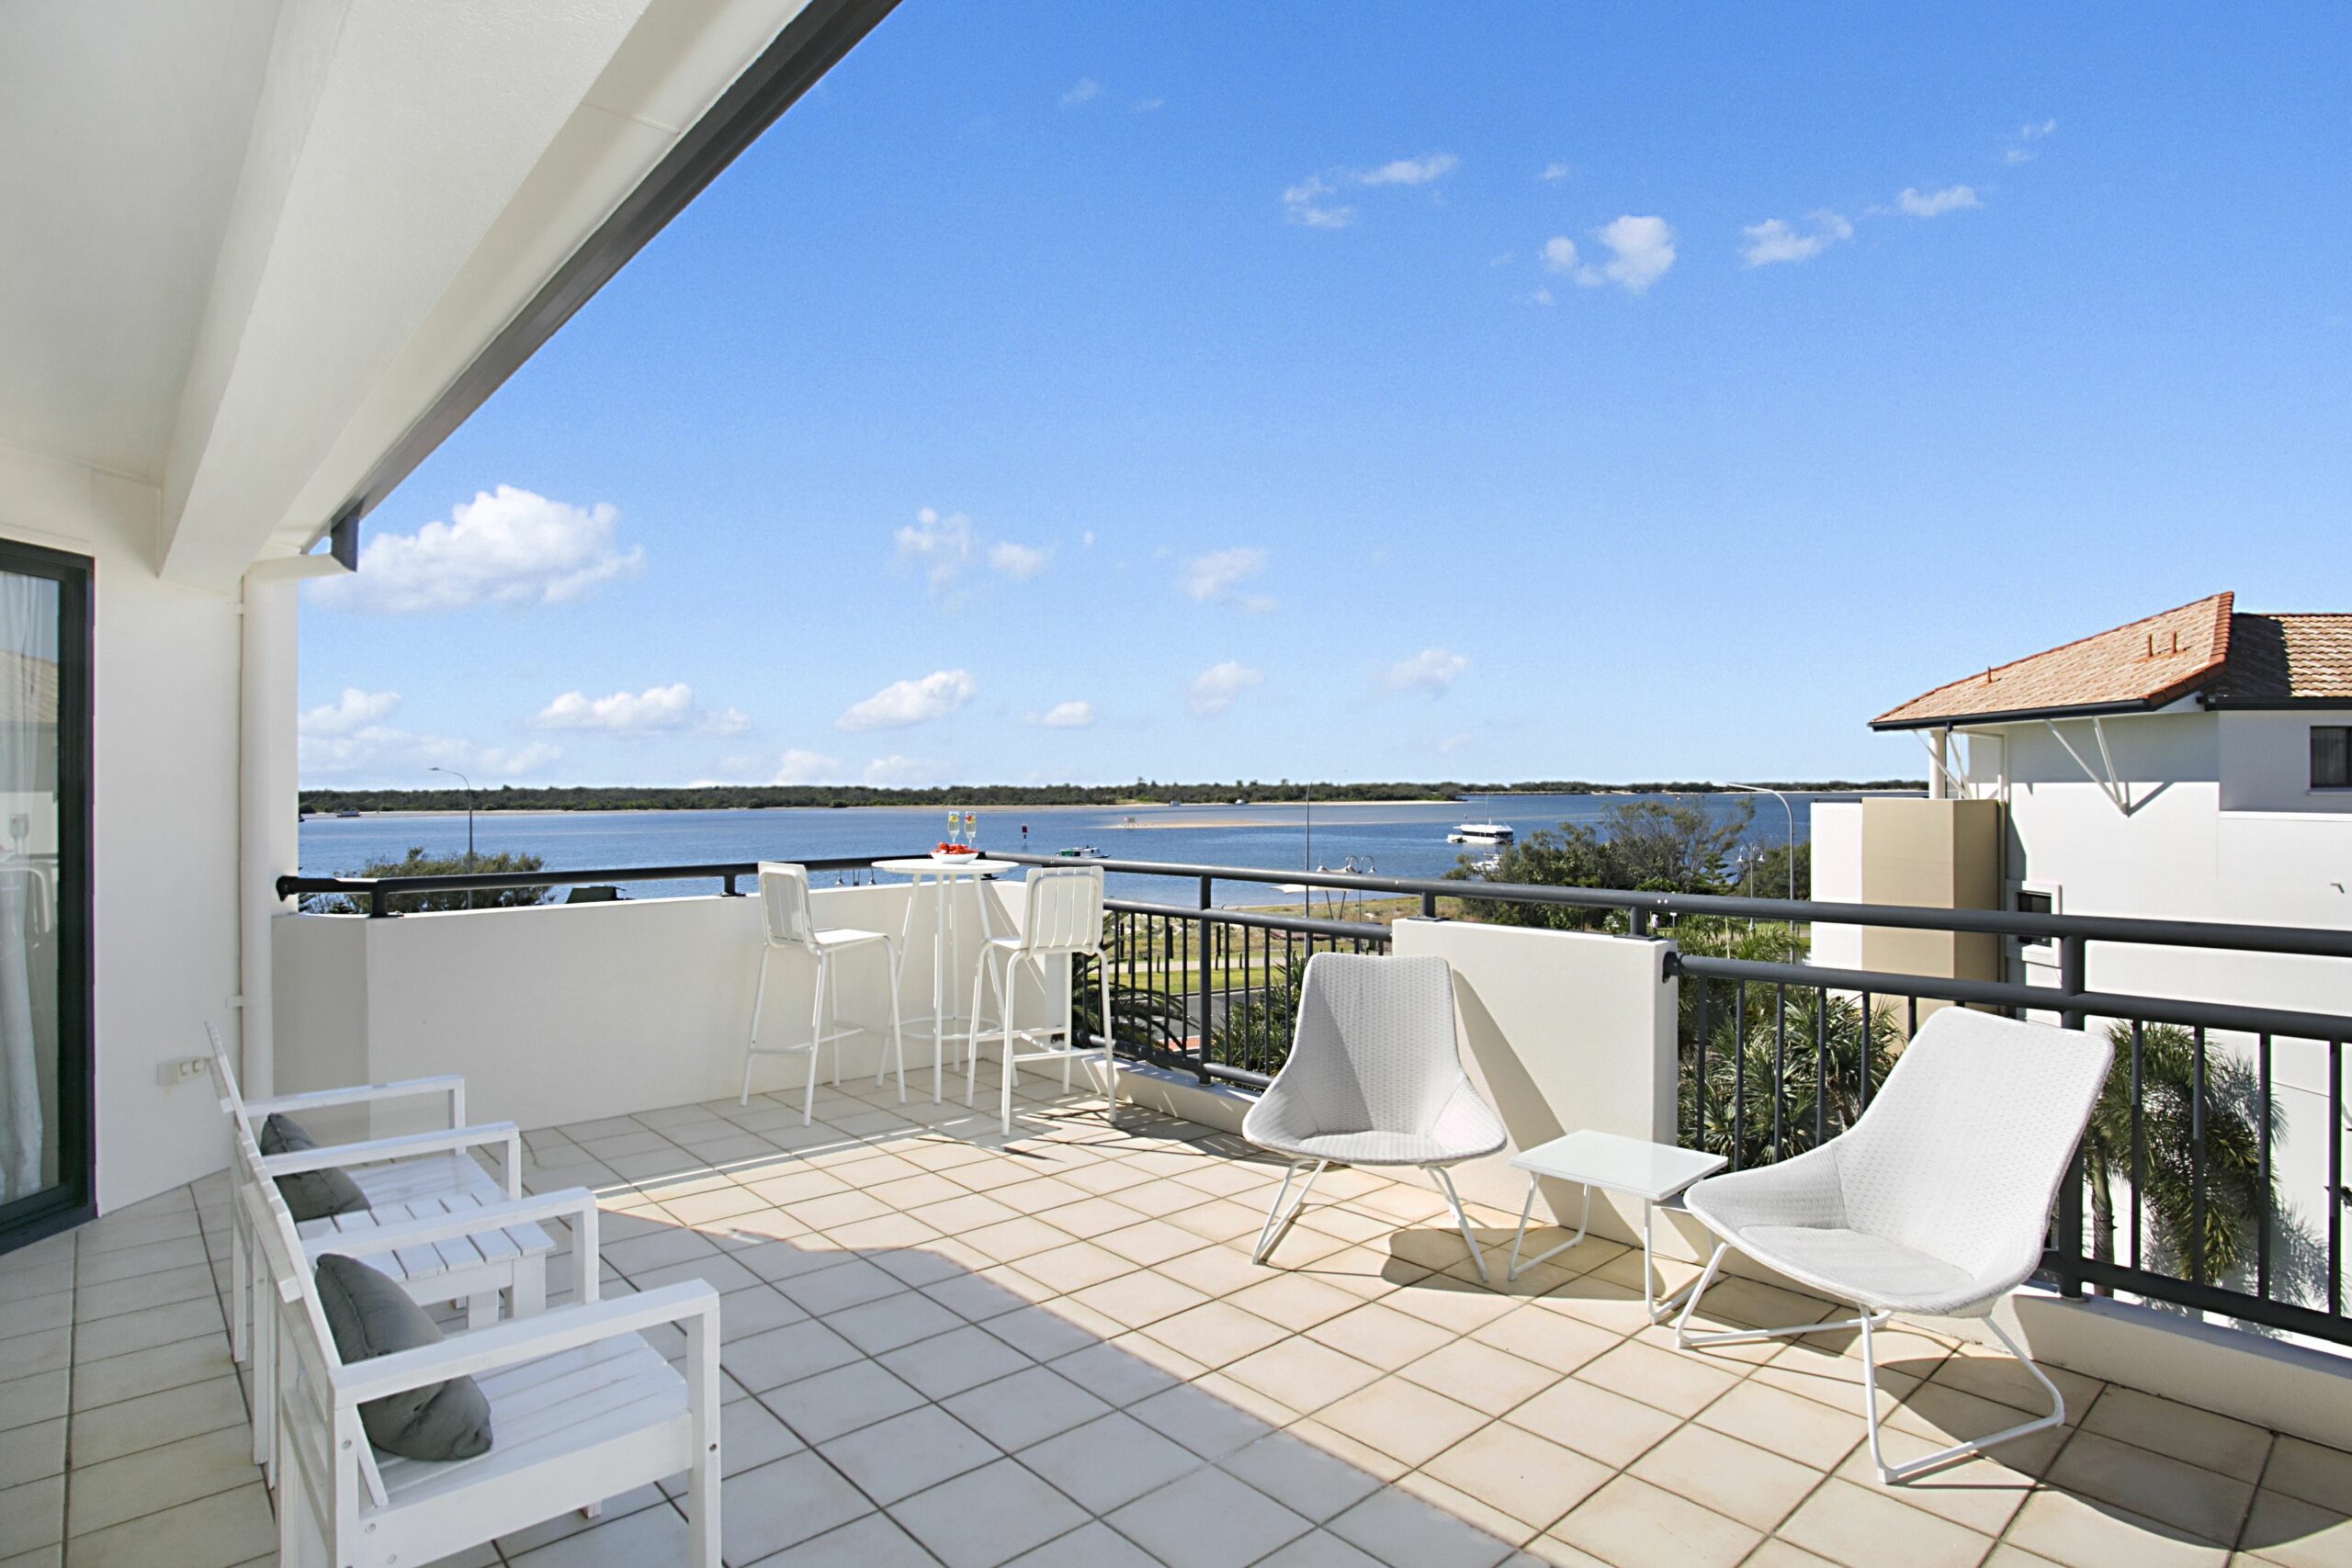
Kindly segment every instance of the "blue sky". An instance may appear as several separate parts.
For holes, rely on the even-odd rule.
[[[370,516],[362,574],[305,591],[304,784],[430,784],[435,761],[512,783],[1876,776],[1920,771],[1915,741],[1869,734],[1869,716],[1948,678],[2229,587],[2245,609],[2352,610],[2352,144],[2340,90],[2352,25],[2335,9],[1742,7],[1038,6],[909,0]]]

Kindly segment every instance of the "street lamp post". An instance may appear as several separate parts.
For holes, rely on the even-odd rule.
[[[1737,792],[1772,795],[1782,805],[1788,824],[1788,852],[1785,896],[1792,900],[1794,897],[1793,880],[1794,876],[1796,839],[1792,806],[1781,791],[1764,786],[1725,782],[1717,787]],[[1788,924],[1788,933],[1792,950],[1793,953],[1794,924],[1792,919]]]

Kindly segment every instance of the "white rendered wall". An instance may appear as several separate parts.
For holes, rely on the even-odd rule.
[[[2132,811],[2122,813],[2040,726],[2006,726],[2006,755],[2009,781],[2010,876],[2033,886],[2057,888],[2060,912],[2352,930],[2352,800],[2308,792],[2307,727],[2324,714],[2198,713],[2108,720],[2107,739]],[[2290,1009],[2352,1018],[2352,961],[2094,943],[2087,959],[2087,984],[2098,990]],[[2329,1204],[2326,1050],[2323,1042],[2281,1039],[2274,1043],[2274,1097],[2286,1126],[2273,1158],[2282,1201],[2323,1234]],[[2029,984],[2056,983],[2056,949],[2021,949],[2018,972]],[[2067,737],[2097,763],[2087,723],[2066,725]],[[2216,1034],[2216,1047],[2250,1053],[2254,1042]],[[2269,803],[2261,811],[2224,809],[2226,800]],[[1994,779],[1971,780],[1988,793]]]
[[[153,487],[50,457],[0,446],[0,536],[95,558],[94,931],[96,1194],[101,1211],[123,1207],[218,1166],[223,1146],[217,1111],[200,1082],[165,1088],[155,1080],[159,1063],[202,1053],[207,1020],[237,1035],[231,998],[239,992],[238,929],[239,611],[233,596],[164,582],[151,566],[161,499]]]
[[[1863,808],[1860,801],[1813,803],[1810,807],[1810,865],[1812,898],[1820,902],[1862,903]],[[1859,927],[1815,922],[1811,929],[1810,962],[1832,969],[1862,967],[1862,930]]]
[[[1503,1120],[1511,1142],[1504,1153],[1458,1168],[1455,1177],[1466,1199],[1516,1213],[1525,1194],[1525,1178],[1507,1168],[1509,1155],[1585,1127],[1669,1144],[1675,1140],[1677,985],[1664,971],[1668,942],[1602,935],[1409,919],[1392,927],[1395,955],[1441,955],[1453,966],[1464,1066]],[[1611,1222],[1605,1203],[1596,1195],[1595,1229],[1625,1239],[1639,1237],[1639,1205],[1630,1204]],[[1542,1194],[1555,1215],[1575,1223],[1582,1189],[1554,1185]]]
[[[699,897],[370,918],[285,915],[276,921],[278,1086],[288,1090],[456,1072],[467,1077],[469,1117],[542,1128],[736,1095],[764,938],[757,898]],[[837,959],[840,1021],[873,1023],[876,1033],[846,1043],[843,1075],[874,1073],[888,1018],[882,953],[872,947]],[[910,897],[906,885],[813,890],[811,900],[818,924],[900,933]],[[788,952],[771,960],[762,1039],[778,1043],[807,1038],[814,969]],[[931,1011],[933,964],[926,907],[902,972],[901,1005],[908,1021]],[[967,1010],[978,930],[968,886],[945,973],[956,994],[949,1008]],[[798,1093],[805,1083],[806,1056],[762,1055],[753,1070],[753,1092]],[[931,1092],[932,1029],[924,1022],[905,1028],[910,1092]],[[1030,982],[1015,998],[1023,1024],[1067,1015],[1067,979],[1050,1000]],[[1017,927],[1021,899],[1018,885],[995,890],[1000,932]]]

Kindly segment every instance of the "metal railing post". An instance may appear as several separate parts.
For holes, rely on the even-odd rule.
[[[1195,984],[1199,1003],[1199,1048],[1195,1055],[1195,1071],[1197,1081],[1204,1086],[1210,1082],[1209,1055],[1213,1041],[1210,955],[1212,927],[1208,913],[1212,907],[1212,878],[1204,874],[1198,880],[1199,950],[1196,966]]]
[[[2086,1158],[2078,1144],[2060,1190],[2055,1220],[2052,1265],[2062,1296],[2077,1299],[2085,1293],[2080,1268],[2083,1258]],[[2086,940],[2080,935],[2063,936],[2060,942],[2061,990],[2071,998],[2086,990]],[[2087,1015],[2077,1008],[2061,1010],[2062,1026],[2078,1030],[2084,1028]]]

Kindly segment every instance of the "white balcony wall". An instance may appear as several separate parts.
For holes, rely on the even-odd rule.
[[[469,1117],[543,1127],[735,1095],[740,1078],[763,937],[758,899],[702,897],[369,918],[283,915],[275,922],[277,1081],[287,1090],[456,1072],[468,1077]],[[842,1073],[872,1075],[887,1039],[883,956],[868,948],[836,960],[840,1021],[873,1023],[873,1032],[845,1043]],[[900,979],[910,1093],[931,1093],[932,1031],[933,959],[927,890]],[[811,902],[818,923],[901,933],[911,895],[900,885],[813,890]],[[788,950],[772,958],[762,1033],[771,1044],[806,1038],[812,1006],[813,965]],[[980,925],[967,887],[944,970],[952,1010],[967,1010]],[[753,1069],[753,1090],[797,1093],[805,1081],[805,1057],[763,1055]],[[1029,981],[1016,1000],[1023,1023],[1067,1013],[1067,982],[1049,998]],[[1018,929],[1022,896],[1018,884],[990,889],[1000,932]]]
[[[69,460],[0,444],[0,536],[92,558],[95,635],[94,925],[96,1193],[101,1211],[117,1208],[198,1177],[220,1163],[222,1145],[217,1113],[200,1085],[162,1086],[157,1066],[204,1050],[203,1021],[235,1024],[231,999],[239,992],[238,839],[240,623],[237,596],[163,581],[152,566],[161,501],[157,488]]]

